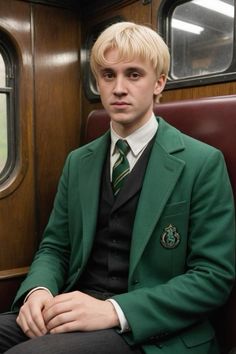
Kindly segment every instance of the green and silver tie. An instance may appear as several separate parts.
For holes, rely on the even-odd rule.
[[[130,169],[129,163],[126,156],[130,149],[129,145],[128,144],[125,140],[119,139],[116,144],[116,146],[118,150],[120,155],[119,156],[113,167],[112,176],[112,182],[113,192],[115,196],[117,195],[123,185],[125,179],[129,173]]]

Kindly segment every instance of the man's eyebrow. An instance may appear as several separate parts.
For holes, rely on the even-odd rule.
[[[109,67],[101,67],[99,70],[99,72],[103,73],[104,72],[111,71],[109,72],[113,71],[112,72],[115,70]]]
[[[144,73],[147,71],[142,67],[136,66],[132,67],[134,66],[132,66],[130,67],[128,67],[124,70],[127,71],[136,71]]]
[[[144,72],[146,71],[143,67],[139,66],[127,66],[125,69],[125,71],[140,71]],[[101,67],[100,66],[99,71],[103,72],[106,71],[116,71],[111,67]]]

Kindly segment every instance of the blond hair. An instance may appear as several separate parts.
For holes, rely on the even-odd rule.
[[[168,48],[164,41],[155,31],[148,27],[130,22],[119,22],[112,25],[103,31],[97,39],[93,46],[91,51],[90,62],[91,69],[96,79],[97,77],[99,66],[105,66],[108,64],[105,57],[108,50],[114,48],[118,49],[119,55],[119,61],[126,60],[132,60],[136,58],[140,58],[151,63],[156,73],[158,78],[162,75],[168,76],[170,61],[170,57]]]

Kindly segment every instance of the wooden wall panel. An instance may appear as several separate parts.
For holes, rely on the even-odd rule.
[[[221,83],[201,86],[195,87],[186,88],[182,88],[170,90],[165,90],[163,93],[162,102],[169,102],[179,100],[187,99],[191,99],[203,97],[218,96],[235,94],[236,90],[236,82],[229,82],[227,83]]]
[[[80,88],[79,35],[79,22],[76,14],[69,10],[49,7],[41,5],[35,5],[34,10],[34,30],[35,74],[35,131],[37,174],[37,188],[38,226],[39,234],[41,234],[48,219],[54,197],[59,176],[66,157],[69,151],[77,147],[80,142],[80,111],[81,103],[79,98]]]

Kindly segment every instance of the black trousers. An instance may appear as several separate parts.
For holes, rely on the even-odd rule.
[[[22,332],[16,321],[16,314],[0,314],[0,354],[4,353],[11,354],[81,354],[139,354],[143,353],[142,349],[130,347],[124,340],[121,335],[117,333],[114,329],[103,330],[87,332],[77,332],[57,334],[50,334],[30,339]]]

